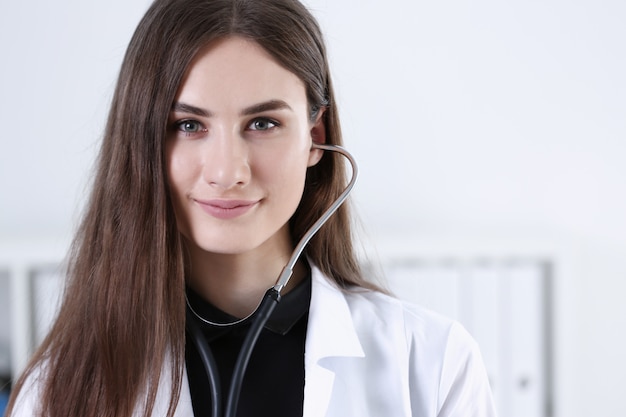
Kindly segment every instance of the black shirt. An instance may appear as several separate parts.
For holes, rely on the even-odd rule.
[[[237,417],[291,417],[302,416],[304,392],[304,349],[311,291],[310,274],[310,275],[282,298],[259,337],[250,358],[243,382],[237,410]],[[222,410],[225,406],[232,373],[240,350],[250,325],[252,317],[241,323],[225,327],[217,327],[206,323],[192,314],[193,318],[199,326],[213,353],[220,374],[222,397]],[[187,332],[186,355],[186,365],[194,415],[198,417],[210,416],[211,402],[208,381],[203,364],[193,342]],[[196,314],[213,322],[224,323],[235,321],[236,319],[202,299],[199,295],[188,289],[187,294],[189,304]]]

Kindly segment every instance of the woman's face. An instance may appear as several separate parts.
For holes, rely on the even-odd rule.
[[[312,141],[324,142],[324,128],[321,122],[311,123],[308,117],[309,109],[304,85],[299,78],[276,63],[266,51],[256,43],[237,37],[231,37],[217,42],[202,50],[191,64],[182,82],[169,116],[166,150],[167,173],[179,230],[191,244],[204,251],[223,254],[241,254],[264,247],[266,253],[291,247],[288,224],[302,196],[307,168],[320,160],[322,151],[311,149]]]

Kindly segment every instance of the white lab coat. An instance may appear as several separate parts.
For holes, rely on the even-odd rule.
[[[367,290],[342,291],[325,278],[317,268],[312,267],[312,290],[305,353],[304,417],[494,417],[495,413],[487,377],[477,345],[461,325],[420,307],[402,302],[389,296]],[[164,373],[153,413],[154,417],[165,416],[170,396],[169,363],[165,363]],[[37,386],[20,395],[15,417],[31,416],[37,397]],[[184,374],[181,396],[176,411],[176,417],[193,417],[187,378]],[[276,397],[268,400],[280,401],[280,396]]]

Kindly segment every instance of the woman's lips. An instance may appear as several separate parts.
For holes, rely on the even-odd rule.
[[[246,213],[251,209],[256,206],[259,201],[257,200],[231,200],[215,199],[213,200],[195,200],[198,205],[208,214],[219,219],[226,220],[238,217]]]

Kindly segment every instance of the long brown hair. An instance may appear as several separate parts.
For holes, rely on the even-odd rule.
[[[184,256],[165,177],[164,150],[168,115],[185,71],[198,51],[212,41],[231,35],[244,36],[260,44],[281,64],[304,81],[313,121],[323,107],[327,143],[341,144],[341,134],[325,48],[318,23],[298,0],[156,0],[141,21],[129,45],[120,73],[103,139],[91,196],[70,253],[65,296],[58,318],[14,390],[9,410],[27,378],[41,367],[43,376],[41,404],[42,414],[50,417],[85,416],[129,416],[139,408],[146,416],[151,414],[166,355],[172,360],[172,390],[168,415],[173,415],[180,391],[184,362],[185,300]],[[353,248],[349,215],[344,205],[310,242],[305,253],[323,272],[341,287],[359,286],[374,287],[363,280]],[[317,165],[309,169],[302,200],[290,223],[293,241],[297,241],[341,192],[346,183],[343,160],[328,151]]]

